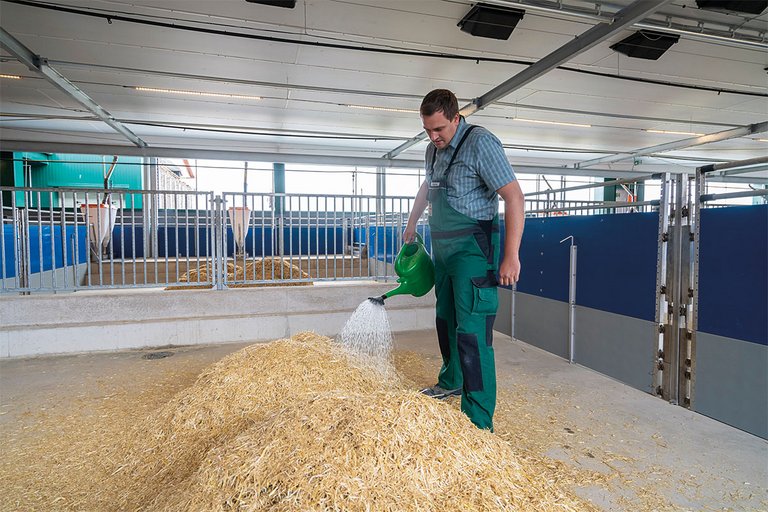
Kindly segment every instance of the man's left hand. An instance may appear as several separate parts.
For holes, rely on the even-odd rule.
[[[518,255],[504,257],[499,270],[499,284],[503,286],[511,286],[518,281],[521,269],[520,259]]]

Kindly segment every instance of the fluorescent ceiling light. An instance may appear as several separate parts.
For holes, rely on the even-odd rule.
[[[18,75],[2,74],[0,74],[0,78],[11,79],[15,79],[19,80],[23,78],[22,77]]]
[[[514,117],[513,120],[518,121],[531,123],[542,124],[563,126],[576,127],[587,128],[591,128],[591,125],[587,124],[560,122],[549,121],[537,120]]]
[[[768,142],[768,139],[753,139],[759,142]]]
[[[370,110],[381,111],[393,112],[412,113],[419,113],[419,110],[408,109],[396,108],[384,107],[372,106],[358,105],[346,104],[345,106],[350,108]]]
[[[234,94],[193,91],[144,87],[134,87],[134,90],[146,92],[156,92],[168,94],[185,95],[208,97],[253,100],[261,100],[263,97],[258,96]]]
[[[697,133],[680,131],[662,130],[657,130],[647,129],[643,130],[649,133],[662,134],[684,135],[695,136],[702,136],[706,134],[701,133]]]

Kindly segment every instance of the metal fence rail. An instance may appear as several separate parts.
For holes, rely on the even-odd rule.
[[[58,292],[91,289],[152,287],[197,288],[304,283],[315,281],[389,279],[395,276],[391,267],[412,205],[412,198],[339,195],[228,193],[217,196],[210,192],[61,188],[0,187],[2,226],[0,233],[0,293]]]

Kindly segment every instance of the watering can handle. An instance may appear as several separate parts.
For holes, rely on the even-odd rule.
[[[417,240],[418,240],[420,244],[424,245],[424,242],[421,236],[418,232],[415,232],[415,236]]]

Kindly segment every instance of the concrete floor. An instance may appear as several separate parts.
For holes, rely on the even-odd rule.
[[[644,393],[497,332],[495,339],[499,392],[495,430],[517,449],[544,455],[609,477],[607,484],[576,490],[607,511],[646,510],[768,511],[768,442]],[[164,389],[164,398],[190,384],[201,369],[245,344],[229,344],[212,346],[172,348],[173,356],[152,361],[140,357],[149,351],[90,354],[0,361],[0,441],[18,439],[24,419],[44,411],[65,416],[89,398],[108,398],[117,390],[133,389],[140,392],[151,387]],[[421,365],[409,368],[409,377],[419,385],[433,385],[439,361],[436,337],[432,330],[396,334],[396,350],[418,354]]]

